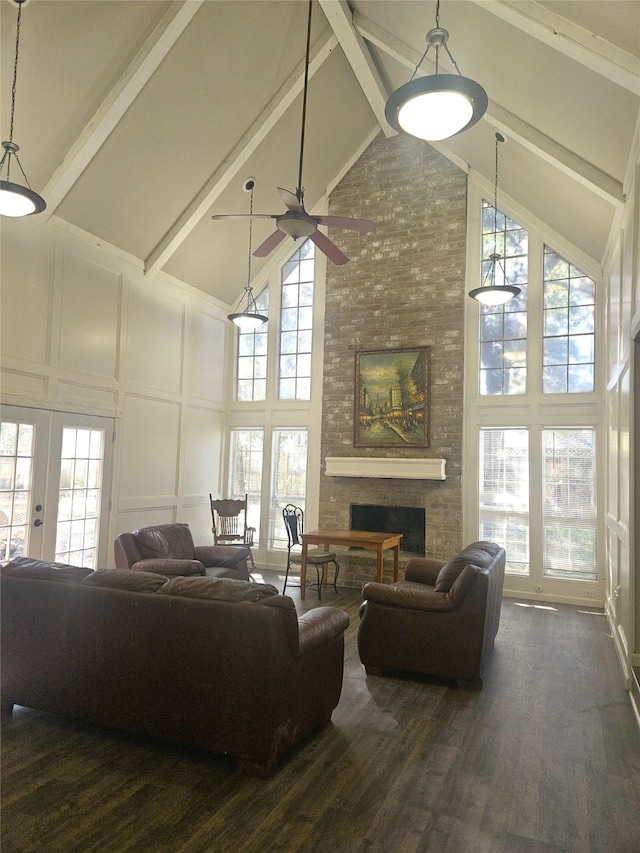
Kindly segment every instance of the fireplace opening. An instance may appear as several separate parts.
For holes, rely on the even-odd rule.
[[[360,504],[351,504],[350,511],[350,529],[371,532],[396,533],[402,533],[401,550],[425,556],[425,524],[426,514],[424,508],[416,507],[391,506]]]

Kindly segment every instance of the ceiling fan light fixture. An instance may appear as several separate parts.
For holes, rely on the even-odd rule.
[[[385,109],[385,115],[390,125],[396,130],[426,141],[440,141],[451,137],[471,127],[481,119],[488,107],[488,97],[482,86],[473,80],[462,75],[447,45],[450,33],[439,25],[439,10],[440,0],[436,2],[436,27],[426,34],[427,46],[409,82],[398,88],[388,99]],[[417,71],[431,48],[435,50],[435,74],[416,78]],[[439,52],[444,47],[458,74],[439,74]]]
[[[11,95],[10,131],[8,140],[2,142],[4,152],[0,161],[0,215],[11,217],[21,217],[42,212],[47,207],[44,199],[31,188],[22,165],[18,156],[19,146],[13,142],[13,138],[20,33],[22,6],[29,0],[11,0],[18,8],[13,81]],[[11,167],[14,160],[24,179],[26,186],[11,181]],[[2,179],[3,172],[6,179]]]
[[[311,218],[305,218],[298,213],[294,213],[290,211],[276,218],[276,225],[278,229],[295,240],[309,237],[317,231],[317,223]]]

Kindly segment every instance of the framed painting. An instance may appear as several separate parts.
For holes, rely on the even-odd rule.
[[[430,347],[420,347],[356,352],[355,371],[355,394],[354,447],[428,447],[430,443]]]

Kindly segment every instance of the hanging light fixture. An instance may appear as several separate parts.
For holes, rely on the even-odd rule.
[[[439,16],[440,0],[436,2],[436,27],[426,34],[427,46],[410,80],[394,92],[387,101],[385,113],[388,122],[396,130],[427,141],[437,141],[451,137],[473,126],[485,113],[489,101],[483,87],[469,78],[462,76],[459,68],[448,47],[449,32],[439,26]],[[433,46],[435,53],[435,74],[414,79],[422,63]],[[445,50],[458,74],[439,74],[439,54],[441,47]]]
[[[13,142],[14,119],[17,81],[20,31],[22,7],[29,0],[12,0],[18,7],[15,54],[11,100],[10,129],[9,140],[1,142],[4,152],[0,161],[0,215],[15,217],[19,217],[42,212],[46,207],[46,203],[42,197],[32,190],[18,156],[19,146]],[[13,158],[24,178],[26,186],[10,181],[10,173]],[[6,167],[6,180],[2,179],[2,173]]]
[[[255,178],[249,177],[243,183],[243,191],[250,193],[249,238],[248,267],[247,283],[242,299],[247,300],[244,309],[228,315],[228,319],[241,329],[246,331],[257,328],[267,322],[268,316],[259,313],[253,293],[251,285],[252,232],[253,196],[255,185]]]
[[[499,144],[506,141],[504,135],[495,130],[495,168],[494,201],[493,205],[494,213],[494,252],[489,256],[490,264],[484,276],[482,285],[470,291],[468,295],[484,305],[499,305],[507,302],[514,297],[520,294],[521,288],[510,284],[507,277],[502,256],[497,250],[497,197],[498,175],[498,154]],[[503,282],[502,284],[497,283],[497,278]]]

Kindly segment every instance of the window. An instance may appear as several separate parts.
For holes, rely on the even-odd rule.
[[[544,526],[543,571],[546,577],[597,580],[596,559],[597,529],[596,494],[596,469],[595,430],[591,428],[582,429],[562,428],[558,429],[544,429],[542,433],[543,469],[543,522]]]
[[[278,399],[283,400],[311,400],[311,368],[314,280],[314,244],[307,239],[283,267],[281,281],[280,337],[278,381]]]
[[[544,308],[543,393],[563,393],[590,392],[594,390],[594,374],[595,358],[594,337],[595,315],[595,282],[545,245],[544,250]]]
[[[524,428],[492,429],[487,428],[480,431],[479,475],[480,483],[480,539],[498,542],[505,548],[507,555],[506,572],[518,575],[529,575],[529,431]]]
[[[286,429],[278,428],[273,430],[272,477],[271,489],[272,521],[270,535],[270,547],[277,549],[286,548],[287,539],[282,516],[282,510],[289,502],[305,509],[307,465],[307,429]]]
[[[527,312],[528,235],[525,229],[485,200],[482,209],[482,267],[481,274],[483,282],[492,262],[489,257],[496,252],[502,256],[508,282],[521,288],[521,294],[503,305],[493,306],[482,306],[480,313],[480,395],[509,395],[525,393],[527,376],[526,348],[527,336]],[[496,284],[504,284],[498,277],[500,268],[496,265]]]
[[[248,497],[247,524],[256,529],[254,540],[255,544],[259,544],[263,459],[264,430],[260,428],[237,428],[231,430],[230,441],[229,486],[229,497],[243,500],[246,493]]]
[[[239,330],[237,334],[237,377],[236,396],[238,401],[262,401],[266,400],[268,324],[264,324],[255,330]],[[260,313],[268,316],[269,298],[269,290],[266,286],[255,300],[257,309]]]

